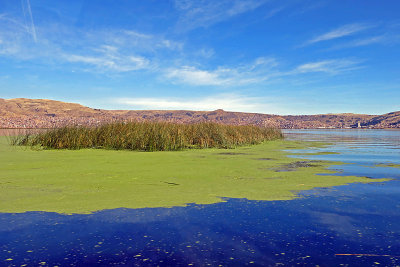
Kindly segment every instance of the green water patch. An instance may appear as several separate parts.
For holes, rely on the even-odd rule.
[[[305,149],[311,147],[313,143],[278,140],[257,145],[241,147],[234,149],[196,149],[180,151],[145,152],[97,149],[67,150],[34,150],[24,147],[10,146],[5,138],[0,138],[0,212],[17,213],[29,211],[40,211],[64,213],[90,213],[95,211],[122,207],[131,208],[186,206],[188,203],[209,204],[224,201],[223,197],[234,198],[244,198],[252,200],[288,200],[296,198],[299,191],[312,189],[316,187],[326,187],[342,185],[355,182],[365,183],[379,181],[361,177],[316,175],[320,173],[329,174],[335,171],[325,169],[332,164],[324,161],[300,164],[301,159],[288,157],[288,149]],[[286,166],[296,170],[290,171],[275,171]]]
[[[400,164],[388,163],[382,163],[374,165],[374,167],[389,167],[396,168],[400,168]]]

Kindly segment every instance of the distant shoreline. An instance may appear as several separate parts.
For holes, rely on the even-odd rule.
[[[179,123],[188,123],[211,122],[233,125],[251,125],[264,126],[283,129],[360,129],[368,128],[377,129],[385,129],[400,128],[400,111],[377,115],[359,114],[347,113],[308,115],[282,115],[242,112],[237,112],[227,111],[220,109],[208,111],[174,110],[106,110],[96,109],[73,103],[68,103],[54,100],[34,99],[4,99],[0,98],[0,128],[15,129],[36,129],[60,127],[68,125],[81,125],[94,126],[114,121],[161,121]]]
[[[400,130],[400,128],[393,128],[387,127],[389,128],[279,128],[277,129],[284,130]],[[0,128],[0,130],[49,130],[51,129],[64,127],[66,126],[58,126],[60,127],[46,128]]]

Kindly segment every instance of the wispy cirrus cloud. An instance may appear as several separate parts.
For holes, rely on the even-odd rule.
[[[204,70],[191,66],[184,66],[176,68],[171,68],[166,70],[165,77],[175,82],[198,86],[205,86],[210,85],[217,86],[240,85],[258,83],[267,80],[276,74],[272,71],[278,64],[276,60],[272,58],[267,58],[259,57],[253,63],[241,65],[234,67],[221,66],[213,70]]]
[[[127,47],[131,47],[141,51],[154,51],[162,49],[178,51],[183,49],[185,43],[165,38],[166,37],[130,30],[116,30],[112,31],[106,31],[99,34],[104,36],[108,43],[127,48]]]
[[[372,25],[363,24],[359,23],[356,23],[352,24],[348,24],[332,30],[311,39],[306,42],[302,45],[309,45],[320,42],[325,41],[331,40],[344,37],[347,36],[353,35],[360,32],[373,27]]]
[[[337,75],[346,72],[362,68],[361,61],[357,60],[344,58],[340,59],[331,59],[309,62],[301,64],[290,69],[282,69],[276,59],[270,58],[257,58],[254,62],[234,67],[222,66],[212,70],[201,69],[191,66],[185,66],[177,68],[170,68],[165,71],[165,77],[175,83],[179,83],[194,86],[241,86],[253,84],[259,84],[272,81],[283,78],[288,79],[292,77],[310,73],[323,73],[331,75]]]
[[[32,11],[30,3],[30,0],[22,0],[22,8],[25,20],[26,26],[27,24],[26,28],[29,29],[29,33],[31,34],[34,41],[35,42],[37,42],[37,38],[36,29],[33,18]]]
[[[150,70],[156,78],[161,76],[171,82],[194,86],[241,86],[265,83],[280,78],[312,72],[320,72],[334,75],[360,67],[357,62],[341,59],[305,63],[299,66],[295,66],[283,69],[276,59],[269,57],[260,57],[251,62],[238,63],[230,65],[223,65],[207,68],[201,65],[201,61],[206,58],[213,57],[216,52],[211,48],[198,51],[199,63],[192,59],[190,64],[180,63],[185,61],[185,54],[180,58],[180,53],[184,54],[184,43],[158,35],[141,32],[131,29],[106,29],[81,32],[67,29],[61,35],[73,36],[69,40],[67,45],[60,40],[59,35],[53,37],[50,30],[42,25],[37,26],[41,33],[41,38],[36,43],[32,41],[31,33],[26,30],[26,26],[18,20],[9,18],[5,15],[0,15],[0,55],[21,60],[36,60],[37,62],[68,63],[74,71],[79,70],[106,73],[124,73],[142,70]],[[223,1],[221,3],[233,8],[228,17],[255,8],[260,4],[250,0],[243,3],[229,4]],[[192,9],[196,2],[190,2],[188,9]],[[64,28],[57,28],[57,30],[64,30]],[[215,5],[213,1],[209,5]]]
[[[229,19],[232,17],[254,10],[267,2],[269,0],[221,0],[217,1],[211,0],[200,0],[196,1],[180,0],[175,0],[175,6],[180,14],[177,27],[181,31],[187,31],[202,27],[208,27],[212,25]]]
[[[38,62],[51,64],[56,63],[72,63],[74,70],[79,70],[107,73],[126,72],[152,68],[156,65],[156,61],[161,60],[164,54],[174,53],[183,49],[183,43],[165,38],[161,36],[149,34],[131,30],[119,29],[88,31],[83,32],[75,31],[61,27],[57,29],[70,38],[67,44],[61,39],[56,34],[55,38],[51,29],[40,25],[34,28],[40,29],[41,35],[40,41],[36,38],[32,39],[32,31],[28,26],[19,19],[13,18],[3,13],[0,17],[0,55],[8,58],[20,60],[34,60]]]
[[[287,6],[281,6],[277,7],[270,9],[264,17],[266,19],[270,18],[276,15],[281,12],[287,8]]]
[[[335,75],[340,73],[349,71],[361,68],[359,60],[357,61],[346,59],[334,59],[332,60],[327,60],[311,62],[300,65],[294,69],[292,73],[295,74],[310,73],[317,72],[321,72]]]
[[[192,110],[207,111],[219,109],[223,109],[229,111],[258,112],[265,112],[276,113],[280,111],[273,105],[271,100],[261,97],[252,97],[236,94],[220,94],[216,95],[212,95],[198,98],[170,98],[166,97],[152,98],[119,98],[112,101],[117,104],[126,106],[132,109],[173,110]]]
[[[108,71],[119,72],[126,72],[149,68],[150,66],[150,61],[144,57],[131,55],[121,55],[118,51],[118,47],[108,46],[103,46],[95,50],[99,52],[97,55],[89,56],[84,56],[80,55],[72,54],[65,55],[65,60],[69,62],[76,63],[82,63],[88,66],[96,67],[95,68],[96,71],[104,72]]]
[[[379,35],[381,36],[375,36],[363,39],[361,39],[355,40],[347,45],[355,47],[368,45],[377,43],[381,43],[385,41],[386,39],[387,38],[383,35]]]
[[[372,36],[365,38],[353,40],[351,41],[333,46],[332,49],[338,49],[347,48],[358,47],[377,44],[384,45],[392,45],[400,43],[400,34],[386,33],[384,34]]]
[[[6,14],[2,14],[0,17],[0,55],[8,57],[17,57],[23,59],[33,58],[31,54],[26,52],[27,49],[22,49],[26,46],[30,45],[29,50],[36,46],[32,41],[32,37],[29,31],[24,23],[11,17]]]
[[[97,32],[89,33],[85,43],[87,47],[83,53],[79,50],[75,51],[66,51],[64,58],[67,62],[74,63],[81,63],[86,66],[85,70],[89,71],[112,72],[129,72],[139,70],[156,68],[157,62],[161,60],[163,54],[167,51],[174,53],[181,51],[185,45],[181,42],[167,39],[163,37],[131,30],[113,30],[115,31]]]
[[[193,85],[222,85],[230,83],[230,78],[226,77],[226,78],[222,77],[221,70],[211,71],[205,70],[201,70],[194,67],[188,66],[182,66],[184,67],[169,69],[166,74],[166,77],[181,83]]]

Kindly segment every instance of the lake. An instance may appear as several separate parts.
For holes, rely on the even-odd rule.
[[[285,201],[251,201],[244,199],[226,199],[226,202],[206,205],[191,204],[186,207],[106,210],[84,215],[63,215],[55,213],[36,212],[16,213],[0,213],[0,266],[85,266],[89,265],[168,266],[244,266],[314,265],[327,266],[393,266],[400,265],[400,168],[396,167],[400,162],[400,130],[353,130],[285,130],[285,137],[290,140],[306,140],[327,142],[331,145],[310,150],[297,150],[293,156],[315,160],[326,160],[348,163],[330,167],[339,171],[336,175],[368,176],[372,179],[391,177],[392,181],[366,184],[353,184],[329,188],[319,188],[309,191],[301,191],[301,198]],[[314,155],[313,152],[328,152]]]

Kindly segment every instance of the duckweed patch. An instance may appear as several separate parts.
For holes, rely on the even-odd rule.
[[[389,167],[396,168],[400,168],[400,164],[386,163],[382,163],[374,165],[376,167]]]
[[[234,156],[217,155],[222,149],[193,149],[181,151],[140,152],[136,151],[96,149],[66,150],[34,150],[8,144],[3,136],[0,140],[0,212],[15,213],[30,211],[40,211],[64,213],[90,213],[95,211],[122,207],[131,208],[186,206],[188,203],[207,204],[225,201],[224,198],[245,198],[251,200],[289,200],[298,197],[297,192],[318,187],[331,187],[356,182],[364,183],[383,181],[378,179],[368,179],[363,177],[318,175],[319,173],[330,174],[335,171],[325,169],[332,163],[322,161],[307,167],[300,167],[290,172],[277,172],[272,169],[282,166],[299,165],[299,159],[289,158],[287,148],[304,149],[309,148],[313,143],[278,140],[251,146],[241,147],[228,151],[238,153]],[[272,158],[275,160],[253,160],[256,158]]]
[[[237,153],[233,152],[222,152],[220,153],[216,153],[219,155],[247,155],[250,153],[241,153],[235,152]]]

